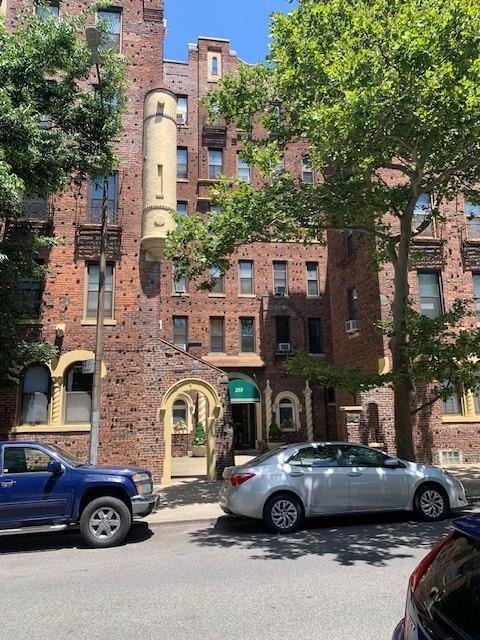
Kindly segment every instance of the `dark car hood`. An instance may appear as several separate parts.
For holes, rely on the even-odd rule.
[[[147,469],[139,467],[122,466],[102,465],[93,465],[95,466],[86,465],[75,468],[77,469],[75,470],[89,473],[110,474],[114,475],[131,476],[138,473],[149,473]]]
[[[463,534],[470,537],[480,540],[480,515],[469,515],[453,520],[452,523],[453,527],[458,531]]]

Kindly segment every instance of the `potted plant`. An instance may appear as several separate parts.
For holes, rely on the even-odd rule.
[[[192,457],[205,457],[207,448],[206,445],[206,435],[204,426],[201,422],[197,422],[195,428],[192,440]]]
[[[268,437],[268,448],[273,449],[279,446],[283,441],[283,434],[281,430],[274,420],[269,426]]]

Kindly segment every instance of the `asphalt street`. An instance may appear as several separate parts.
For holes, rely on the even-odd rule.
[[[260,523],[222,518],[214,525],[205,523],[170,525],[150,529],[144,524],[136,524],[126,544],[122,547],[106,550],[92,550],[84,547],[77,533],[0,538],[1,614],[0,640],[72,639],[105,640],[129,639],[156,640],[283,640],[293,638],[324,640],[390,640],[394,627],[402,615],[408,577],[419,560],[442,536],[448,528],[448,523],[425,524],[410,520],[405,515],[320,520],[308,524],[306,529],[292,536],[277,536],[267,533]]]

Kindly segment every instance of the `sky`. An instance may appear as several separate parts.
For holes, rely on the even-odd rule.
[[[268,52],[269,15],[274,11],[288,12],[293,6],[286,0],[165,0],[165,13],[167,21],[167,37],[165,43],[165,58],[187,61],[187,43],[196,43],[198,36],[215,37],[229,39],[231,48],[237,51],[238,56],[247,62],[252,63],[263,60]]]

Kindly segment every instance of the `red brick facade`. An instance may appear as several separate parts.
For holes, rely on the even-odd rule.
[[[223,173],[235,176],[240,145],[236,129],[208,123],[198,99],[213,85],[211,56],[217,57],[218,77],[234,70],[240,62],[227,41],[200,38],[196,45],[189,45],[188,62],[163,61],[163,0],[134,0],[115,3],[122,11],[122,51],[129,60],[128,110],[118,151],[123,160],[118,173],[118,223],[111,227],[110,263],[114,264],[114,316],[105,328],[104,362],[106,369],[102,390],[101,461],[146,464],[152,468],[158,480],[163,476],[166,451],[165,417],[160,409],[170,387],[183,379],[203,379],[216,393],[223,409],[215,424],[215,445],[218,469],[232,461],[230,422],[234,424],[236,442],[253,449],[268,438],[268,424],[279,419],[281,398],[293,406],[294,428],[286,437],[293,439],[351,437],[365,442],[380,441],[393,449],[393,417],[391,391],[378,389],[355,400],[337,392],[336,400],[320,386],[286,374],[284,367],[285,355],[278,354],[277,316],[288,318],[288,341],[292,350],[309,350],[309,320],[320,320],[322,333],[321,356],[341,366],[360,365],[374,371],[389,352],[383,338],[371,323],[388,313],[392,274],[387,271],[377,274],[371,269],[369,249],[358,242],[350,256],[345,255],[345,236],[331,233],[328,246],[269,243],[241,248],[225,278],[223,295],[197,291],[191,282],[185,294],[174,294],[172,266],[168,261],[150,261],[141,247],[142,189],[142,147],[144,98],[149,90],[164,86],[188,101],[188,117],[178,128],[178,147],[188,148],[188,178],[177,182],[177,201],[187,203],[187,212],[209,211],[209,186],[208,148],[223,150]],[[60,348],[60,357],[75,351],[94,351],[95,324],[85,319],[86,265],[98,258],[98,227],[87,224],[89,194],[87,185],[78,193],[69,192],[54,200],[53,231],[66,242],[50,251],[40,319],[31,329]],[[480,460],[480,422],[443,423],[436,405],[429,416],[419,416],[418,444],[422,457],[429,460],[440,449],[459,448],[465,462]],[[55,418],[55,428],[21,429],[19,414],[21,388],[0,394],[0,438],[43,438],[70,448],[77,454],[86,455],[89,437],[88,428],[68,429],[61,415]],[[445,304],[457,297],[472,297],[471,265],[467,268],[461,254],[465,224],[462,208],[455,209],[438,245],[443,251],[442,273]],[[254,407],[230,408],[227,389],[228,377],[249,380],[257,387],[261,401]],[[346,333],[347,287],[357,289],[359,332]],[[254,318],[255,352],[242,354],[240,344],[240,318]],[[188,337],[185,351],[173,346],[172,317],[188,317]],[[288,278],[286,295],[274,295],[273,261],[286,261]],[[253,293],[240,294],[238,260],[253,262]],[[210,318],[224,318],[224,350],[211,352]],[[285,154],[285,169],[299,176],[305,148],[295,144]],[[318,263],[318,295],[307,295],[307,263]],[[173,433],[172,454],[185,454],[191,443],[191,434]],[[34,5],[30,0],[7,0],[7,15],[12,28],[20,9]],[[90,3],[61,1],[60,12],[76,12]],[[197,392],[191,394],[195,419],[199,420]],[[416,277],[412,271],[412,295],[416,293]],[[342,410],[360,404],[362,409]],[[65,324],[63,337],[57,327]]]

